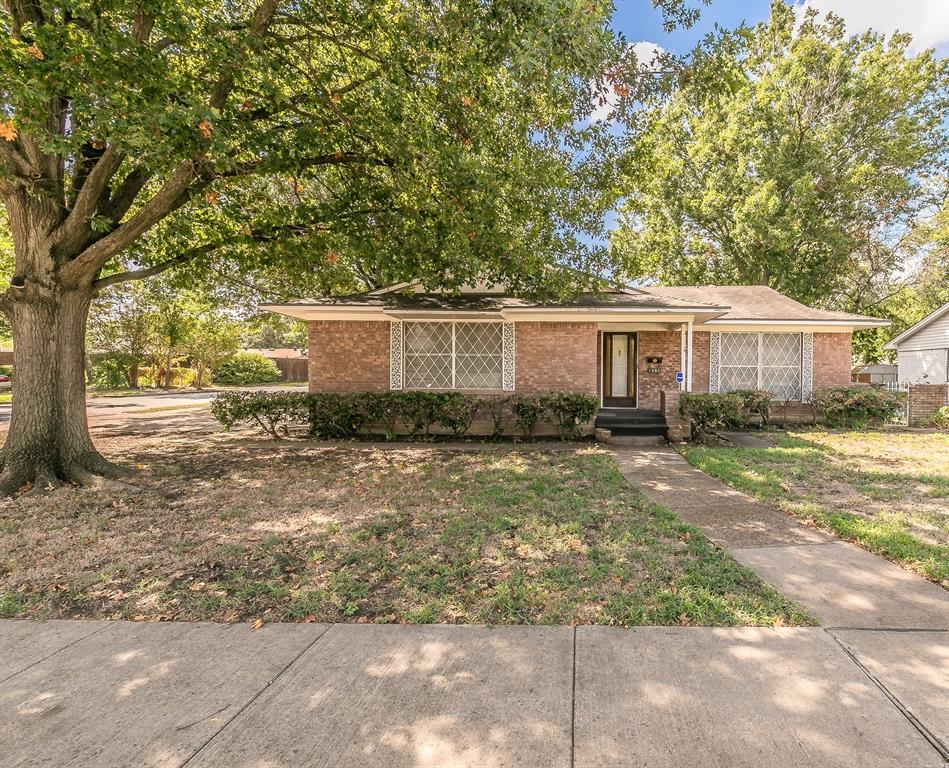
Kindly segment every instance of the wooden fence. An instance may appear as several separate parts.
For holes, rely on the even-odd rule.
[[[304,357],[302,358],[272,358],[281,372],[284,381],[289,382],[304,382],[308,381],[308,359]]]

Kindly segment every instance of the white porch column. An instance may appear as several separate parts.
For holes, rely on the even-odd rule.
[[[693,355],[693,322],[691,318],[687,325],[687,357],[686,380],[686,391],[691,392],[693,388],[692,377],[693,365],[692,361]]]
[[[683,380],[680,384],[680,390],[686,391],[688,384],[685,377],[687,369],[687,324],[680,324],[680,369],[683,373]]]

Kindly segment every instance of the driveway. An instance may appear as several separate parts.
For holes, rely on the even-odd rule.
[[[4,766],[124,766],[270,768],[317,766],[328,768],[514,768],[680,768],[748,768],[760,766],[931,767],[945,765],[933,745],[830,634],[821,629],[606,628],[274,624],[255,631],[246,625],[0,620],[0,735]],[[932,676],[949,677],[946,658]]]

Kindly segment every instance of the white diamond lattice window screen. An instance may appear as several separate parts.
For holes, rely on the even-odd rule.
[[[404,365],[405,387],[412,389],[502,389],[504,350],[502,323],[406,322],[404,330]]]
[[[780,400],[797,401],[802,400],[802,336],[798,333],[722,333],[720,337],[720,391],[730,391],[748,389],[764,389]]]

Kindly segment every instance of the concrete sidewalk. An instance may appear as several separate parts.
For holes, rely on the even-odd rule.
[[[920,723],[945,747],[949,742],[949,591],[860,548],[798,523],[791,517],[733,489],[693,467],[671,447],[643,449],[613,449],[622,474],[653,500],[667,507],[688,522],[702,529],[716,544],[729,549],[736,558],[817,617],[840,646],[875,679],[898,706],[918,714]]]
[[[829,633],[821,629],[618,628],[337,625],[268,625],[255,632],[245,625],[168,624],[0,620],[0,762],[4,766],[226,766],[230,768],[363,767],[471,768],[714,767],[802,766],[933,767],[945,764],[934,746]],[[920,718],[941,716],[938,702]],[[945,661],[933,674],[949,677]]]

